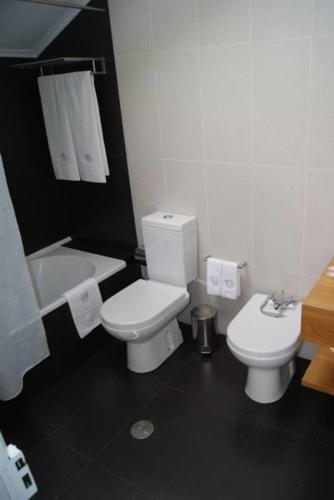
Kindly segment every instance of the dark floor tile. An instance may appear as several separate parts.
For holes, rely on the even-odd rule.
[[[126,424],[130,417],[144,405],[161,386],[146,376],[132,374],[126,371],[121,377],[116,377],[107,384],[103,384],[100,390],[82,407],[56,432],[55,437],[68,444],[80,452],[90,457],[94,457],[103,447],[107,445],[117,432]]]
[[[221,464],[224,459],[231,464],[237,458],[254,427],[254,423],[245,415],[231,419],[226,416],[223,408],[170,388],[164,388],[151,402],[148,406],[136,415],[136,419],[147,419],[152,421],[155,427],[155,433],[145,441],[137,441],[124,432],[109,444],[97,460],[110,470],[145,489],[149,488],[149,492],[154,495],[159,494],[160,490],[155,488],[161,479],[153,483],[149,481],[160,469],[165,474],[167,483],[173,483],[172,495],[177,495],[178,487],[182,496],[188,487],[193,495],[199,488],[198,481],[204,484],[203,477],[207,478],[206,482],[211,484],[213,475],[221,475]],[[200,493],[205,494],[203,488]]]
[[[333,497],[334,485],[334,450],[326,447],[320,444],[318,444],[313,452],[312,457],[306,469],[298,491],[298,500],[326,500]]]
[[[259,425],[247,443],[242,456],[238,462],[237,475],[237,481],[231,486],[232,498],[236,500],[247,498],[262,500],[272,500],[291,499],[295,498],[297,488],[306,465],[310,459],[314,444],[298,436],[274,427]]]
[[[134,439],[130,434],[130,425],[129,428],[120,433],[95,460],[112,472],[132,482],[140,487],[155,473],[165,456],[166,443],[157,437],[157,433],[155,433],[145,440]]]
[[[319,436],[319,441],[326,446],[330,447],[334,450],[334,397],[329,396],[328,406],[328,410],[324,420],[323,426],[321,428]]]
[[[140,493],[137,489],[128,483],[116,477],[96,464],[92,463],[86,467],[80,475],[63,493],[59,498],[59,500],[137,500]]]
[[[106,384],[110,383],[118,373],[118,368],[110,364],[100,362],[97,358],[93,358],[84,362],[75,370],[61,380],[47,391],[48,398],[53,401],[67,413],[72,414],[85,403],[98,391]]]
[[[125,370],[127,370],[127,343],[113,338],[111,342],[110,342],[102,349],[96,354],[95,359],[103,362],[112,367],[120,373]]]
[[[256,414],[261,411],[261,405],[254,402],[246,396],[245,391],[247,372],[247,368],[235,359],[224,344],[211,357],[203,357],[198,354],[192,354],[191,358],[184,365],[168,383],[170,386],[179,388],[191,394],[196,395],[207,400],[218,404],[222,404],[230,415],[238,414],[240,412],[252,413]]]
[[[22,406],[14,413],[1,425],[1,429],[5,438],[6,442],[14,444],[20,448],[27,455],[37,446],[53,431],[63,423],[64,423],[67,417],[67,413],[62,411],[54,401],[48,399],[46,396],[40,395],[40,396]]]
[[[263,410],[260,417],[262,422],[275,425],[288,431],[293,432],[312,440],[316,440],[318,437],[328,410],[329,396],[322,393],[305,387],[301,385],[301,380],[303,373],[299,367],[288,389],[282,398],[277,402],[263,406]],[[297,360],[300,366],[301,363]]]
[[[157,497],[154,496],[148,493],[144,492],[139,492],[137,496],[136,496],[134,500],[157,500]]]
[[[38,494],[33,498],[50,500],[56,498],[61,492],[80,472],[88,462],[81,456],[72,450],[53,439],[49,438],[37,447],[29,459],[29,465],[35,480],[38,487]]]
[[[16,419],[15,422],[11,422],[1,426],[0,430],[7,445],[10,444],[15,444],[27,457],[47,436],[45,433],[33,426],[24,422],[24,418],[20,423],[20,419]]]

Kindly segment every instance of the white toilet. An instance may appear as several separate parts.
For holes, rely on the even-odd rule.
[[[113,336],[127,343],[127,365],[130,370],[139,373],[149,372],[155,369],[169,357],[179,346],[183,341],[182,334],[176,318],[189,303],[190,297],[186,287],[193,280],[197,277],[197,217],[157,212],[142,218],[142,226],[149,280],[139,279],[106,301],[101,308],[101,319],[103,327]]]
[[[268,316],[262,312],[261,308],[267,299],[267,295],[255,294],[231,322],[227,330],[227,343],[233,355],[240,361],[249,367],[245,392],[250,398],[259,403],[271,403],[280,399],[284,394],[295,371],[294,357],[300,347],[301,303],[297,303],[293,308],[287,308],[278,317]]]

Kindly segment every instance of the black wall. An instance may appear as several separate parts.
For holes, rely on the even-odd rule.
[[[37,83],[38,70],[11,70],[9,66],[21,60],[0,59],[0,151],[3,157],[7,178],[26,253],[30,253],[69,235],[79,239],[98,241],[111,246],[133,248],[136,244],[136,238],[125,151],[108,12],[105,14],[82,11],[74,20],[41,55],[40,59],[64,56],[105,56],[108,74],[94,77],[110,171],[110,175],[105,185],[81,182],[57,181],[54,176],[48,149]],[[87,65],[76,67],[63,67],[56,71],[61,72],[90,69]]]

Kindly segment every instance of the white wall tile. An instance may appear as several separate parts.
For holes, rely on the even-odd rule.
[[[307,36],[311,34],[311,20],[312,0],[252,0],[253,12],[253,33],[254,39],[261,39],[265,40]]]
[[[301,296],[304,300],[307,296],[311,291],[314,286],[318,280],[319,279],[319,275],[317,276],[302,276],[301,279]]]
[[[207,159],[212,161],[235,162],[245,162],[250,160],[250,73],[249,50],[248,46],[235,46],[209,48],[201,50],[201,61],[203,80],[204,110],[204,121]]]
[[[154,60],[152,55],[142,55],[138,56],[122,57],[117,59],[117,73],[122,115],[123,125],[125,137],[127,154],[130,156],[141,157],[161,157],[161,143],[159,131],[158,106],[155,78]]]
[[[223,259],[241,262],[245,261],[250,262],[251,248],[251,180],[249,168],[245,167],[230,166],[209,164],[207,168],[208,202],[209,208],[210,254]]]
[[[201,115],[201,98],[199,68],[199,55],[197,50],[188,50],[184,51],[176,51],[157,54],[157,65],[162,133],[164,154],[166,158],[179,159],[201,160],[203,156],[203,139]]]
[[[327,35],[334,34],[334,4],[333,0],[314,0],[314,10],[313,33],[316,35]]]
[[[285,273],[300,274],[300,269],[302,242],[303,207],[305,190],[303,169],[283,168],[257,167],[255,175],[255,206],[254,251],[255,265],[269,268],[272,267]]]
[[[200,252],[228,259],[249,262],[244,290],[268,293],[282,288],[303,298],[334,253],[334,204],[332,192],[334,179],[334,1],[327,0],[110,0],[113,37],[117,54],[128,55],[141,53],[141,57],[117,57],[117,72],[137,227],[141,243],[140,216],[158,209],[194,213],[198,216],[200,233]],[[193,303],[214,302],[219,308],[218,324],[222,332],[242,305],[244,298],[234,302],[208,297],[205,290],[205,266],[201,261],[200,283],[191,284]],[[314,5],[314,23],[313,56],[311,52],[310,24],[313,1]],[[254,40],[250,45],[250,25]],[[185,314],[189,319],[190,307]]]
[[[205,169],[203,163],[174,161],[169,160],[165,162],[166,169],[167,199],[169,211],[177,213],[193,215],[197,216],[199,236],[199,252],[205,254],[209,252],[208,243],[208,221],[207,214],[206,191]]]
[[[188,306],[181,314],[178,318],[181,321],[185,323],[191,324],[191,309],[199,305],[211,304],[211,297],[207,295],[206,290],[206,285],[202,282],[194,281],[190,283],[188,288],[190,295],[191,299]]]
[[[198,43],[197,36],[197,30],[196,7],[195,0],[171,0],[167,2],[164,0],[150,0],[150,7],[152,16],[153,40],[155,50],[181,49],[188,48],[192,48],[196,47]]]
[[[334,85],[334,37],[329,37],[314,40],[313,51],[312,82],[311,107],[310,159],[310,166],[314,168],[334,168],[334,95],[333,91]]]
[[[310,40],[299,40],[272,42],[260,42],[254,45],[254,126],[255,158],[258,163],[264,163],[278,165],[301,166],[305,165],[307,132],[308,78],[309,57],[310,53],[309,46]]]
[[[283,271],[273,263],[270,267],[254,266],[254,272],[252,290],[252,294],[257,293],[270,294],[275,293],[280,294],[283,289],[287,296],[292,295],[299,300],[300,297],[300,281],[298,273],[287,273]]]
[[[114,50],[116,55],[127,55],[135,53],[146,52],[152,50],[152,42],[148,4],[148,0],[109,0],[110,13]]]
[[[334,178],[334,171],[318,171],[314,170],[309,172],[307,194],[306,225],[304,247],[304,266],[303,275],[319,276],[323,271],[330,260],[333,256],[334,242],[334,198],[333,194]]]
[[[198,11],[199,23],[200,45],[217,45],[225,43],[234,43],[247,42],[249,39],[249,0],[198,0]]]
[[[304,342],[299,352],[298,353],[298,357],[300,357],[304,359],[312,360],[314,356],[318,350],[320,346],[317,344],[306,342]]]
[[[163,164],[162,160],[141,159],[135,158],[128,158],[128,163],[131,191],[134,208],[138,242],[141,246],[143,243],[141,227],[141,217],[158,210],[166,211],[166,197],[164,179]]]

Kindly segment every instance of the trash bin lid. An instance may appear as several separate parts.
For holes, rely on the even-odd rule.
[[[200,320],[204,320],[211,319],[215,316],[217,312],[216,308],[210,305],[201,305],[192,309],[191,314],[192,317],[197,319]]]

